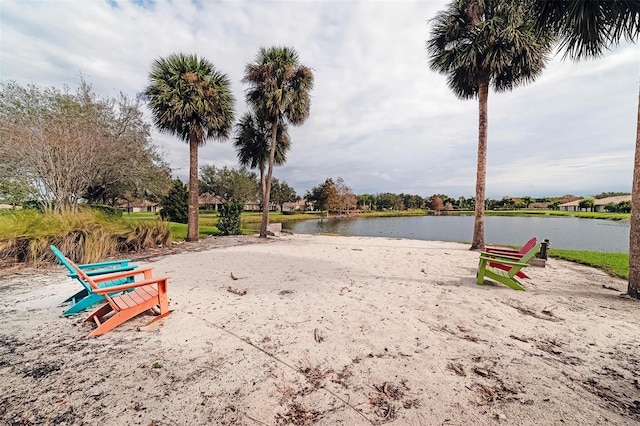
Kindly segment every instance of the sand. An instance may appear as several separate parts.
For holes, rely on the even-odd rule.
[[[621,297],[627,284],[595,269],[553,259],[543,268],[527,267],[526,293],[495,284],[475,285],[478,255],[463,244],[400,239],[299,235],[260,239],[251,236],[217,238],[145,254],[137,263],[154,266],[154,275],[169,274],[170,315],[152,323],[153,315],[142,315],[97,338],[86,338],[93,325],[83,322],[89,312],[69,318],[61,317],[63,300],[81,288],[59,268],[14,271],[0,280],[0,420],[9,425],[53,424],[150,425],[269,425],[292,424],[352,425],[384,424],[405,425],[568,425],[637,424],[640,420],[640,302]]]

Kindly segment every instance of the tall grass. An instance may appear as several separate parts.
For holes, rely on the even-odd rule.
[[[99,261],[122,252],[136,251],[146,248],[170,243],[170,225],[166,222],[145,220],[133,222],[108,216],[100,212],[87,210],[71,214],[44,214],[30,209],[0,214],[0,264],[25,263],[35,265],[55,261],[48,245],[55,245],[66,255],[76,262],[87,263]]]

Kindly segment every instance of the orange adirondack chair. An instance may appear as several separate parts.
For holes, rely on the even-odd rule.
[[[499,247],[485,247],[485,252],[499,255],[513,257],[515,261],[522,258],[526,254],[533,248],[537,245],[537,238],[533,237],[519,250],[517,250]],[[489,263],[489,266],[500,269],[505,270],[509,270],[510,266],[505,265],[497,263]],[[530,278],[522,271],[520,271],[515,275],[520,278]]]
[[[67,260],[75,270],[79,278],[87,283],[91,288],[92,292],[104,296],[107,303],[91,314],[85,321],[89,322],[94,321],[98,327],[90,333],[88,337],[100,335],[105,333],[132,318],[156,306],[160,307],[160,316],[165,316],[170,312],[168,304],[167,287],[168,276],[152,277],[152,267],[140,268],[136,270],[120,272],[93,277],[88,275],[67,257]],[[104,288],[99,287],[100,282],[142,276],[142,280]],[[114,293],[134,289],[133,291],[115,296],[108,295]],[[111,316],[107,315],[113,312]]]

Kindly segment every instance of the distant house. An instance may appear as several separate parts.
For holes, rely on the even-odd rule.
[[[156,212],[161,210],[159,203],[146,200],[134,200],[132,201],[120,199],[115,202],[115,207],[119,208],[125,212],[129,213],[136,212]]]
[[[303,198],[295,202],[287,202],[283,204],[283,211],[305,211],[305,207],[307,203],[306,199]]]
[[[247,201],[245,204],[244,210],[247,211],[261,211],[261,201],[259,200],[256,200],[252,201]],[[280,207],[272,202],[270,202],[270,211],[278,211],[279,208]]]
[[[22,209],[22,206],[18,205],[19,206],[14,206],[10,204],[0,204],[0,209]]]
[[[262,209],[260,208],[261,202],[257,200],[253,200],[255,201],[247,201],[245,204],[244,210],[247,211],[259,211]]]
[[[609,204],[617,204],[621,202],[627,201],[631,201],[631,195],[624,195],[618,196],[609,197],[598,199],[594,199],[594,206],[593,211],[600,212],[605,212],[605,206]],[[559,209],[565,211],[580,211],[579,203],[585,198],[583,198],[559,205]]]
[[[205,193],[201,195],[200,194],[198,202],[200,208],[207,210],[211,210],[218,211],[223,203],[220,197],[213,195],[209,193]]]

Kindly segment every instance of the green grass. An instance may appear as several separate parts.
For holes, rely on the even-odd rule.
[[[526,209],[520,209],[518,210],[488,210],[484,213],[489,216],[545,216],[568,217],[572,217],[592,219],[621,220],[626,220],[630,218],[630,214],[628,213],[587,212],[576,212],[552,210]]]
[[[613,276],[628,279],[629,275],[629,255],[626,253],[609,253],[586,251],[568,250],[552,248],[548,254],[552,257],[562,259],[590,266],[600,269]]]
[[[176,223],[174,222],[170,222],[171,238],[172,241],[184,241],[187,236],[187,224]],[[221,235],[218,229],[214,226],[208,226],[200,224],[199,227],[199,238],[205,238],[211,235]]]

